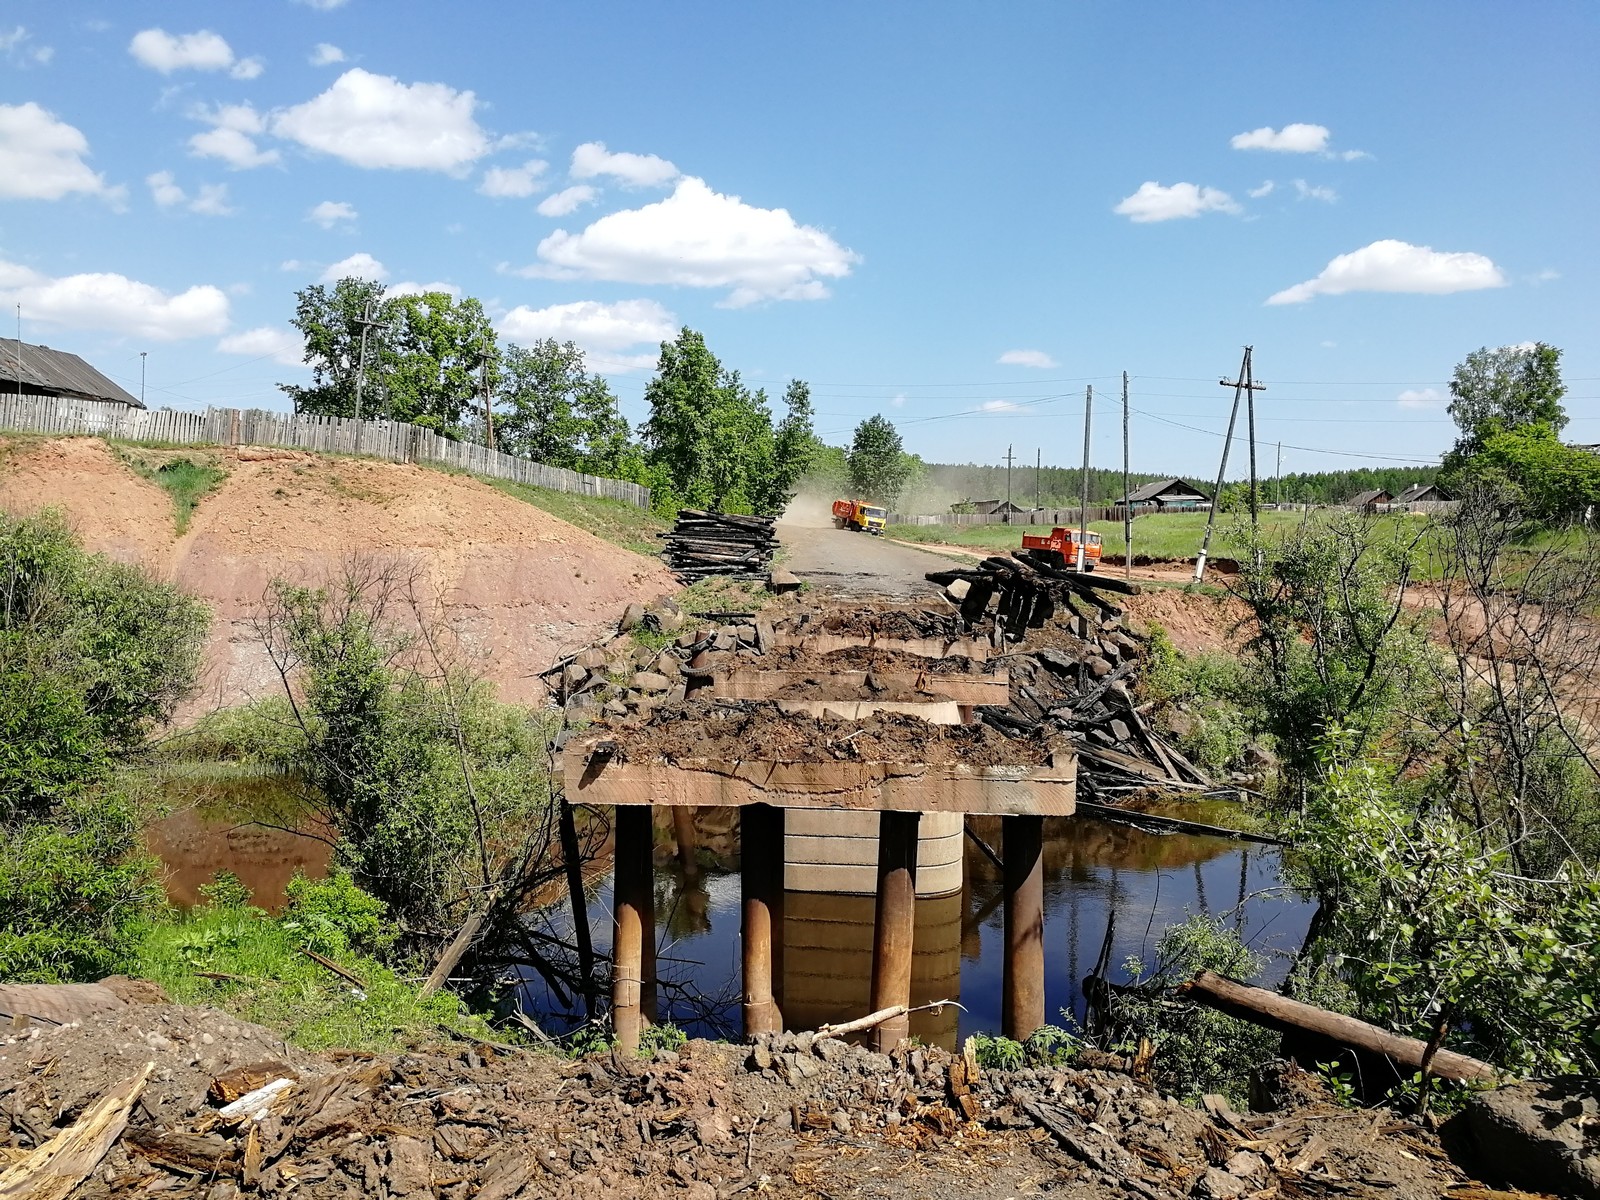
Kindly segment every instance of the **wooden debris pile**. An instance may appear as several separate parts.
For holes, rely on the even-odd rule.
[[[686,508],[680,511],[673,531],[658,535],[664,542],[664,559],[682,582],[690,582],[710,576],[757,578],[766,574],[778,542],[774,526],[775,518],[724,514]]]
[[[1213,782],[1152,728],[1132,694],[1144,645],[1119,606],[1101,593],[1138,594],[1138,584],[1063,570],[1024,550],[1014,558],[991,557],[975,568],[928,573],[928,580],[943,585],[969,627],[993,622],[995,640],[1017,647],[1003,657],[1011,678],[1009,705],[980,707],[979,719],[1012,736],[1030,737],[1056,730],[1072,735],[1078,751],[1080,800],[1109,802],[1151,788],[1197,792],[1211,787]]]

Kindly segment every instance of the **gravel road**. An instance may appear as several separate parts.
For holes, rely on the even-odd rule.
[[[883,538],[846,530],[780,521],[776,529],[787,557],[783,564],[815,587],[836,594],[904,599],[926,596],[939,590],[923,578],[928,571],[949,569],[953,565],[951,559],[901,545]]]

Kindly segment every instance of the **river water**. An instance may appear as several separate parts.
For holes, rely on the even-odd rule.
[[[1267,982],[1279,979],[1306,932],[1311,908],[1280,888],[1278,851],[1271,847],[1188,834],[1157,835],[1083,816],[1044,822],[1046,1018],[1060,1024],[1064,1010],[1081,1023],[1085,1014],[1083,978],[1097,971],[1114,983],[1127,982],[1126,959],[1151,961],[1162,930],[1196,912],[1225,918],[1268,961]],[[740,909],[737,816],[731,809],[700,810],[680,847],[669,815],[658,809],[655,897],[661,1014],[694,1036],[738,1035]],[[291,832],[297,800],[287,780],[204,776],[167,782],[174,814],[147,830],[147,844],[164,862],[169,899],[188,906],[217,870],[232,870],[253,891],[257,905],[281,907],[284,886],[298,869],[316,878],[328,870],[329,843]],[[967,1034],[1000,1029],[1003,919],[999,871],[969,840],[961,892],[917,901],[912,1003],[952,999],[966,1008],[914,1014],[912,1033],[952,1049]],[[790,892],[786,894],[780,999],[787,1024],[803,1029],[864,1014],[869,1002],[874,897]],[[519,1000],[550,1032],[564,1032],[584,1019],[577,997],[528,971]],[[602,869],[588,893],[588,916],[597,952],[608,953],[611,930],[611,878]],[[529,923],[557,938],[571,938],[571,908],[559,902],[528,916]],[[1215,824],[1229,824],[1226,805],[1165,810]],[[970,828],[1004,855],[998,818],[971,818]]]

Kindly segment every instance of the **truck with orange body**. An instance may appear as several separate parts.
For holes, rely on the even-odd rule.
[[[859,500],[839,499],[832,504],[832,512],[836,528],[868,532],[874,536],[883,536],[887,514],[885,509]]]
[[[1086,539],[1079,529],[1055,527],[1048,536],[1023,535],[1022,549],[1036,551],[1054,566],[1077,570],[1080,547],[1083,554],[1083,571],[1092,572],[1100,561],[1103,551],[1101,534],[1088,531]]]

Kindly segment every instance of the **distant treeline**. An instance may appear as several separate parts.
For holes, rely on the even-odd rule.
[[[1438,467],[1384,467],[1325,472],[1285,474],[1280,481],[1265,477],[1257,481],[1262,502],[1277,502],[1280,498],[1283,503],[1312,504],[1340,504],[1365,491],[1382,489],[1395,496],[1412,485],[1434,483],[1439,472]]]

